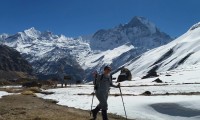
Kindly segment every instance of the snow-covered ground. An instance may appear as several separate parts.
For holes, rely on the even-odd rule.
[[[0,91],[0,99],[2,96],[9,95],[11,94],[9,93],[4,91]]]
[[[181,93],[200,92],[200,86],[199,81],[200,77],[199,73],[200,71],[199,67],[191,66],[184,70],[178,69],[173,71],[161,73],[160,78],[164,83],[160,83],[151,82],[157,78],[146,79],[142,80],[138,78],[135,78],[134,81],[129,81],[121,83],[122,89],[123,94],[133,94],[138,96],[132,96],[124,95],[124,100],[127,112],[128,118],[132,119],[141,120],[200,120],[200,95],[170,95],[168,96],[164,95],[167,91],[169,93]],[[80,94],[91,94],[93,91],[93,85],[82,85],[78,86],[73,86],[66,88],[51,89],[46,91],[56,92],[51,95],[46,95],[38,94],[38,96],[47,99],[53,99],[58,101],[58,104],[66,106],[78,108],[86,110],[90,110],[91,103],[92,97],[91,95],[77,95]],[[124,116],[123,105],[120,96],[109,96],[108,102],[109,106],[108,112]],[[152,94],[163,94],[163,95],[153,96],[143,96],[139,95],[148,90],[152,92]],[[112,88],[109,94],[114,94],[119,93],[119,89]],[[94,106],[98,104],[98,100],[95,98],[94,102]],[[172,76],[165,76],[169,74]]]
[[[12,85],[8,86],[0,86],[0,88],[21,88],[23,86],[19,85]]]

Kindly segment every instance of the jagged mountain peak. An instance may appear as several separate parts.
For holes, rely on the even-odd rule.
[[[58,38],[58,36],[53,34],[52,32],[48,30],[43,32],[42,32],[38,30],[33,27],[32,27],[28,29],[27,29],[22,32],[19,33],[23,35],[21,36],[25,36],[33,38],[38,38],[42,40],[45,39],[45,40],[49,40]]]
[[[33,27],[30,28],[25,30],[24,29],[23,33],[30,37],[39,37],[41,34],[41,32],[37,30]]]
[[[92,37],[91,44],[91,48],[95,50],[103,50],[112,49],[118,47],[123,44],[130,42],[135,46],[140,47],[145,47],[149,49],[165,44],[172,40],[172,38],[168,35],[167,34],[160,31],[159,30],[155,25],[147,19],[143,17],[141,17],[135,16],[137,17],[133,17],[133,18],[128,24],[122,25],[117,26],[111,29],[105,30],[100,30],[95,33]]]
[[[9,35],[5,33],[4,33],[0,35],[0,41],[2,41],[6,39]]]
[[[35,27],[32,27],[23,31],[39,31],[35,29]]]
[[[144,23],[144,21],[146,21],[150,22],[147,18],[139,16],[134,16],[129,23],[129,24],[132,23],[139,22]]]
[[[0,41],[1,39],[1,38],[7,42],[12,42],[16,41],[14,42],[16,43],[12,44],[12,47],[16,45],[15,44],[19,43],[19,42],[23,44],[28,43],[32,43],[34,41],[38,41],[36,40],[43,41],[43,40],[46,41],[46,40],[51,41],[56,40],[60,38],[62,36],[55,35],[50,31],[46,31],[42,32],[38,30],[33,27],[30,28],[25,30],[21,32],[19,32],[13,35],[8,35],[6,36],[0,35]]]
[[[145,27],[149,29],[150,30],[152,34],[155,33],[156,33],[157,29],[156,25],[150,21],[146,18],[144,17],[136,16],[134,17],[133,17],[131,21],[127,24],[127,26],[134,27]]]

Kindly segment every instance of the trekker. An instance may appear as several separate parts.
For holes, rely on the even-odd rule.
[[[97,116],[97,114],[101,109],[102,111],[102,116],[103,120],[108,120],[107,113],[108,106],[107,101],[110,88],[111,87],[119,88],[120,86],[120,85],[119,83],[116,87],[116,85],[113,85],[112,80],[112,78],[110,74],[111,70],[111,67],[109,66],[105,66],[104,69],[104,71],[102,75],[97,74],[99,73],[94,73],[95,80],[94,83],[94,87],[96,96],[99,101],[99,103],[96,107],[96,108],[92,110],[93,119],[91,120],[96,120]]]

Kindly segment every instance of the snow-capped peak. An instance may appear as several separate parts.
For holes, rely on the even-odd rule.
[[[24,32],[27,36],[31,37],[35,37],[38,38],[41,34],[41,32],[37,30],[33,27],[29,28],[31,29],[24,30],[24,31],[23,34]]]
[[[95,33],[92,37],[91,44],[91,48],[94,50],[104,50],[113,49],[122,45],[128,42],[132,43],[135,46],[137,46],[137,48],[146,48],[150,49],[164,44],[167,43],[172,40],[171,39],[170,36],[158,30],[156,26],[151,22],[147,19],[143,17],[134,17],[128,24],[122,25],[117,26],[111,29],[104,30],[100,30]]]
[[[188,30],[191,31],[197,28],[200,28],[200,22],[199,22],[195,24]]]
[[[4,33],[0,35],[0,41],[6,39],[9,35]]]
[[[145,26],[146,27],[150,30],[152,34],[155,33],[156,33],[157,29],[155,25],[156,24],[154,24],[147,19],[148,18],[136,16],[127,24],[133,27]]]

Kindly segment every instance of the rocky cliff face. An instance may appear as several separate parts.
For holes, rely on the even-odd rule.
[[[23,72],[32,73],[32,66],[23,58],[22,57],[19,52],[15,50],[4,45],[0,45],[0,70],[7,71],[14,71]]]

